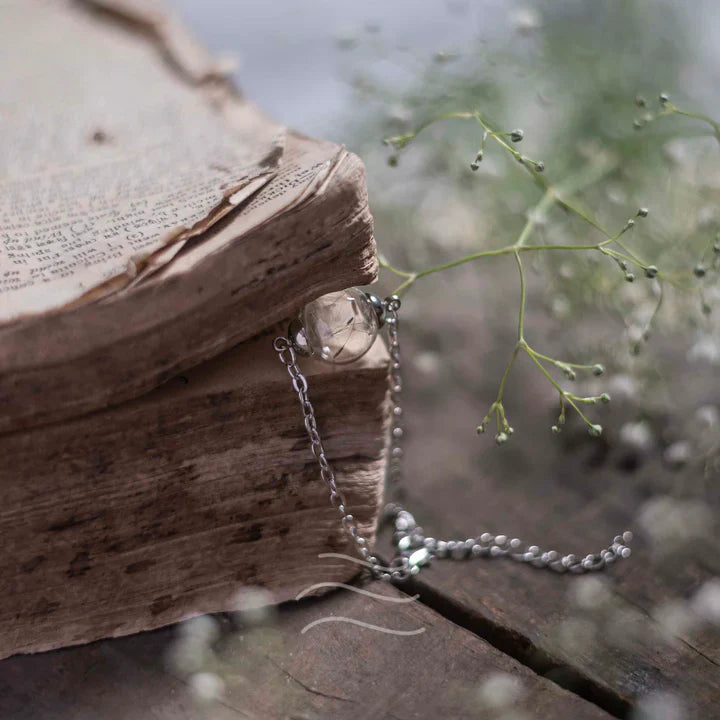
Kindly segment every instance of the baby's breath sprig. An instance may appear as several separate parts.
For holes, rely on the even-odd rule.
[[[640,130],[660,118],[672,115],[679,115],[699,120],[710,126],[717,141],[720,142],[720,124],[708,116],[702,113],[681,109],[672,103],[667,93],[663,92],[659,94],[657,101],[657,106],[655,110],[648,110],[638,117],[633,120],[633,126],[636,130]],[[635,101],[636,105],[640,108],[644,109],[648,109],[648,102],[644,97],[638,96]]]
[[[535,160],[517,150],[508,143],[507,138],[515,145],[524,139],[524,131],[519,128],[509,131],[502,131],[494,129],[478,110],[471,112],[450,112],[435,117],[423,123],[411,132],[390,137],[384,139],[383,144],[392,148],[394,152],[387,161],[393,166],[397,165],[399,154],[424,130],[439,121],[453,119],[474,119],[481,127],[483,131],[480,147],[470,165],[471,169],[476,172],[479,168],[484,156],[487,140],[492,139],[513,157],[517,161],[532,172],[541,173],[545,170],[544,162]]]
[[[450,119],[472,119],[482,128],[481,145],[470,168],[477,170],[485,152],[487,142],[490,138],[520,163],[532,176],[534,181],[544,192],[539,202],[527,215],[527,220],[514,244],[498,248],[480,251],[440,265],[413,272],[398,269],[381,256],[380,265],[404,280],[394,292],[401,296],[423,277],[479,259],[509,255],[514,257],[520,277],[520,297],[517,341],[500,383],[497,396],[476,431],[483,434],[494,420],[496,428],[495,440],[498,445],[506,444],[514,432],[507,418],[503,398],[508,377],[519,354],[524,352],[558,393],[560,410],[557,422],[551,429],[558,434],[565,422],[567,408],[574,410],[587,426],[590,436],[600,437],[603,427],[588,418],[581,406],[604,404],[611,400],[608,393],[585,397],[564,389],[552,375],[552,370],[560,371],[568,381],[574,380],[578,372],[591,372],[595,375],[602,375],[605,369],[598,363],[578,364],[550,357],[534,349],[524,337],[524,324],[526,301],[526,280],[522,254],[530,252],[577,251],[597,252],[610,259],[622,270],[628,282],[636,279],[631,267],[661,286],[666,277],[655,265],[646,262],[626,244],[624,237],[636,224],[635,218],[645,219],[650,211],[642,206],[615,234],[609,231],[573,197],[583,188],[598,181],[618,166],[614,159],[597,162],[557,185],[537,173],[544,171],[544,164],[522,154],[507,142],[518,143],[525,137],[520,129],[508,132],[498,131],[491,127],[478,111],[445,114],[427,121],[411,132],[386,139],[385,143],[399,154],[423,130],[438,121]],[[604,239],[591,244],[528,244],[538,220],[556,203],[604,235]],[[662,298],[662,293],[653,318],[659,309]]]

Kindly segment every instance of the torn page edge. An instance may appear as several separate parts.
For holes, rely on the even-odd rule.
[[[336,153],[320,167],[299,194],[267,216],[262,217],[256,222],[249,224],[234,236],[213,247],[213,235],[205,240],[201,237],[193,239],[197,244],[188,249],[188,244],[184,243],[181,250],[190,253],[198,252],[198,257],[192,261],[190,265],[181,270],[177,269],[177,261],[181,258],[187,258],[185,252],[179,251],[173,254],[172,258],[157,271],[161,278],[185,272],[207,258],[217,253],[230,244],[238,241],[250,233],[263,227],[277,217],[296,210],[325,191],[335,174],[349,155],[345,147],[340,147]],[[243,201],[243,205],[248,203],[253,199],[249,196]],[[243,207],[237,207],[240,212]],[[303,136],[293,133],[299,137]]]
[[[130,280],[121,290],[128,290],[142,282],[162,269],[174,260],[175,256],[183,250],[189,240],[196,239],[202,243],[202,235],[209,230],[212,226],[231,212],[250,199],[277,175],[277,171],[264,174],[249,181],[231,195],[206,218],[195,224],[192,228],[181,230],[179,234],[171,234],[163,247],[144,257],[133,258],[128,262],[133,265],[127,269]]]

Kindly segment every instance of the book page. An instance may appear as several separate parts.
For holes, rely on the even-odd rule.
[[[201,233],[238,204],[229,198],[255,193],[278,172],[284,144],[284,129],[265,118],[256,108],[241,101],[223,82],[197,85],[175,69],[146,35],[92,14],[64,0],[4,0],[0,32],[0,323],[95,298],[131,284],[152,255]]]
[[[323,190],[347,156],[347,150],[332,143],[314,140],[290,132],[288,137],[280,171],[261,191],[246,201],[232,219],[221,227],[209,231],[201,242],[189,243],[173,261],[165,260],[159,275],[165,277],[188,271],[207,256],[279,214],[291,210]]]

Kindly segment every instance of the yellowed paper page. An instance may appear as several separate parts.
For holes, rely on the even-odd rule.
[[[162,248],[196,235],[234,207],[227,199],[247,186],[254,190],[272,178],[280,163],[285,132],[250,105],[241,103],[228,87],[196,86],[175,70],[147,37],[60,0],[4,0],[0,32],[0,322],[13,321],[27,314],[43,312],[123,287],[141,272],[144,261]]]

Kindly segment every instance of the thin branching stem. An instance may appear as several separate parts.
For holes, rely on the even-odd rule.
[[[522,253],[554,251],[583,251],[598,252],[611,259],[624,271],[626,280],[631,281],[635,278],[628,270],[628,266],[639,268],[649,277],[655,278],[659,288],[658,302],[645,330],[646,335],[663,302],[663,280],[677,285],[677,280],[644,261],[622,238],[634,226],[636,221],[629,219],[618,233],[611,233],[573,195],[617,169],[617,160],[606,160],[588,166],[561,184],[553,184],[544,174],[544,164],[522,154],[505,139],[511,137],[515,143],[523,138],[521,131],[503,132],[496,128],[478,110],[471,112],[451,112],[429,119],[407,134],[388,138],[385,142],[399,152],[421,132],[438,121],[450,119],[473,119],[482,129],[481,145],[471,169],[478,170],[487,142],[490,138],[519,163],[543,192],[541,199],[529,213],[515,243],[503,247],[475,252],[451,261],[417,271],[397,269],[384,258],[380,260],[382,266],[404,280],[394,292],[401,296],[421,278],[477,260],[513,254],[518,269],[520,282],[517,341],[501,379],[496,398],[477,430],[483,433],[494,415],[497,428],[496,442],[505,443],[513,431],[506,417],[503,397],[509,375],[519,354],[524,351],[560,396],[560,413],[554,433],[564,424],[566,406],[573,408],[595,436],[602,432],[602,426],[593,423],[578,406],[610,401],[606,392],[596,397],[579,397],[562,388],[543,363],[547,363],[560,370],[571,380],[575,377],[575,370],[592,370],[596,375],[603,372],[602,365],[565,362],[536,351],[526,341],[524,334],[527,288]],[[539,221],[556,204],[581,219],[605,238],[601,241],[588,244],[529,244],[529,240]],[[661,97],[665,105],[660,114],[676,113],[702,120],[710,125],[720,142],[720,125],[707,116],[680,110]],[[640,217],[648,213],[638,211]]]

